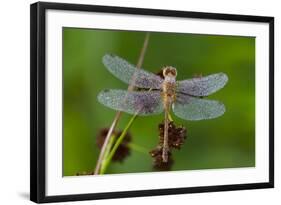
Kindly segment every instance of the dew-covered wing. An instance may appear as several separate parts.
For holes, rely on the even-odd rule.
[[[133,85],[140,88],[148,88],[159,89],[161,88],[161,84],[164,80],[162,78],[150,72],[137,68],[136,67],[125,60],[115,55],[110,54],[106,54],[103,58],[103,62],[106,68],[115,76],[119,79],[128,84]]]
[[[173,110],[176,115],[181,118],[187,120],[195,120],[193,121],[200,120],[216,118],[224,114],[225,110],[225,108],[224,104],[218,101],[213,100],[209,100],[195,97],[192,97],[187,95],[179,94],[174,104],[173,105]]]
[[[110,89],[108,90],[104,90],[99,93],[98,97],[98,101],[102,104],[112,109],[129,113],[129,114],[133,114],[138,113],[138,115],[150,115],[159,114],[163,111],[163,107],[161,97],[161,95],[159,91],[128,91],[122,90]]]
[[[207,96],[216,92],[225,86],[226,82],[227,84],[228,79],[227,75],[223,73],[219,73],[215,74],[209,75],[205,77],[199,77],[191,79],[180,81],[178,81],[177,92],[188,94],[194,96]]]

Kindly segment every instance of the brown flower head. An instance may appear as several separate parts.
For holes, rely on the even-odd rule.
[[[153,167],[155,170],[162,171],[167,171],[171,170],[172,164],[173,166],[174,160],[172,158],[171,152],[168,152],[168,160],[167,162],[163,162],[162,157],[162,149],[164,149],[160,146],[158,146],[158,147],[150,151],[150,155],[152,156],[153,160]]]
[[[185,127],[181,126],[176,126],[172,120],[170,123],[169,121],[168,134],[168,143],[170,148],[180,149],[184,142],[186,138],[187,131]],[[160,123],[158,126],[159,132],[159,145],[163,146],[164,134],[164,123]]]
[[[171,170],[172,164],[173,166],[174,161],[172,158],[172,149],[180,149],[184,142],[186,138],[186,128],[182,126],[176,126],[172,120],[170,123],[169,121],[168,134],[168,144],[169,148],[168,157],[168,162],[163,162],[162,155],[163,148],[164,134],[164,124],[163,122],[158,125],[159,133],[159,142],[156,148],[150,151],[151,156],[153,159],[153,168],[156,170],[163,171],[167,171]]]

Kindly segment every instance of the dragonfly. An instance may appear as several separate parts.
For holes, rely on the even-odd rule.
[[[168,141],[168,130],[170,111],[173,110],[174,114],[180,118],[194,121],[217,118],[225,113],[225,105],[219,101],[202,98],[212,94],[223,88],[228,81],[227,75],[223,73],[212,74],[204,77],[199,77],[178,81],[176,81],[177,73],[177,69],[171,66],[165,66],[161,69],[162,71],[163,77],[135,66],[119,56],[111,54],[105,54],[102,59],[103,63],[110,73],[125,83],[143,90],[136,91],[138,90],[131,91],[118,89],[107,89],[103,90],[98,94],[97,98],[100,103],[112,109],[135,115],[136,114],[142,116],[156,115],[164,112],[164,136],[162,154],[162,161],[167,163],[169,150]]]

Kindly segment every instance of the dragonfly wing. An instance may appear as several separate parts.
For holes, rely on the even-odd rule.
[[[218,117],[224,114],[225,110],[225,105],[218,101],[203,99],[186,95],[180,94],[182,95],[178,95],[176,101],[173,105],[173,110],[176,115],[181,118],[187,120],[195,120],[193,121],[199,120],[210,119]]]
[[[112,109],[121,111],[126,112],[130,114],[134,114],[138,113],[138,115],[150,115],[159,114],[163,111],[163,107],[161,97],[161,95],[159,91],[134,91],[128,92],[130,91],[120,90],[111,89],[109,90],[104,90],[99,93],[98,97],[98,101],[102,104]]]
[[[161,88],[161,84],[164,80],[162,78],[154,74],[144,70],[136,68],[136,67],[125,60],[115,55],[107,54],[103,57],[103,62],[107,69],[115,76],[119,79],[128,84],[133,85],[137,87],[144,88],[148,88],[159,89]]]
[[[224,87],[228,80],[228,78],[226,74],[222,73],[216,73],[218,74],[214,74],[204,77],[195,78],[181,81],[178,81],[177,92],[188,94],[194,96],[207,96],[216,92],[222,88]]]

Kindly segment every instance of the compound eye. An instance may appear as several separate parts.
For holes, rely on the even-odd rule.
[[[175,68],[174,68],[170,70],[172,71],[171,72],[173,76],[177,76],[177,72]]]
[[[163,75],[166,76],[168,75],[169,71],[168,67],[167,69],[166,67],[163,71]]]

